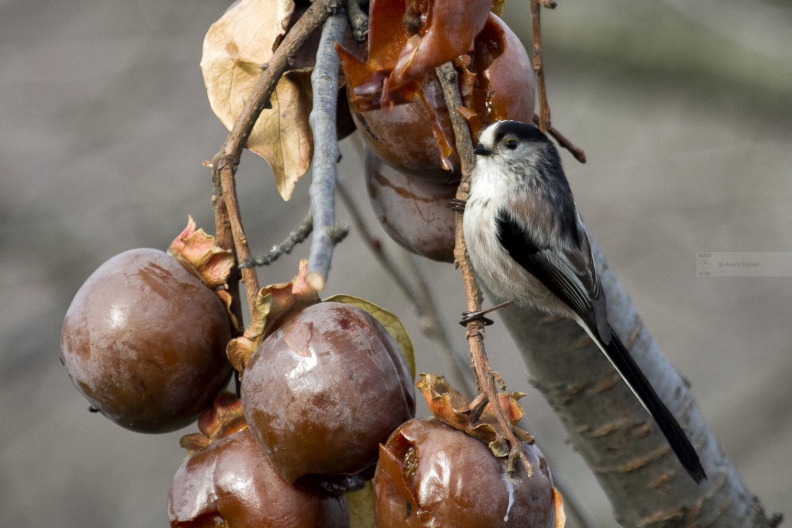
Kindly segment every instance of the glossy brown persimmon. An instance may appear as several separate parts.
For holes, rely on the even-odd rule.
[[[456,195],[457,183],[439,183],[414,178],[395,169],[385,163],[367,147],[366,151],[365,170],[366,184],[372,206],[379,222],[390,237],[406,249],[416,254],[438,261],[454,262],[453,252],[455,241],[455,214],[451,207],[451,201]]]
[[[335,302],[324,302],[307,307],[268,338],[257,348],[244,372],[241,393],[245,417],[254,436],[281,476],[290,483],[303,476],[320,475],[328,477],[359,474],[376,464],[379,443],[384,442],[393,430],[414,415],[415,406],[414,391],[408,368],[394,340],[377,320],[361,309]]]
[[[218,440],[186,459],[177,472],[168,494],[168,512],[171,528],[345,528],[350,525],[345,496],[331,497],[314,491],[304,490],[285,482],[274,469],[271,463],[261,450],[248,428]]]
[[[226,310],[215,293],[164,252],[153,249],[134,249],[115,256],[99,267],[85,282],[75,296],[67,312],[62,329],[61,346],[63,360],[72,381],[96,409],[119,425],[138,432],[159,433],[179,429],[194,421],[200,412],[211,405],[213,398],[228,382],[232,369],[225,356],[225,347],[230,338],[230,324]]]
[[[347,95],[352,116],[362,137],[375,153],[390,165],[415,177],[441,183],[448,183],[459,179],[459,159],[453,144],[453,133],[439,83],[433,71],[421,82],[416,96],[407,103],[381,108],[376,105],[380,92],[368,85],[355,86],[357,82],[373,84],[366,68],[353,52],[339,50],[342,65],[348,80]],[[482,30],[475,39],[472,57],[464,70],[458,65],[460,90],[464,104],[478,115],[470,119],[474,142],[481,128],[495,121],[507,119],[529,122],[533,120],[535,95],[535,79],[529,56],[519,39],[497,16],[491,14]],[[440,145],[444,140],[451,149],[448,159],[454,171],[444,170],[441,154],[444,149]]]
[[[403,424],[381,448],[374,483],[377,528],[433,528],[437,526],[460,528],[505,528],[509,527],[532,528],[555,528],[556,519],[551,478],[544,458],[538,448],[524,444],[523,450],[533,469],[533,476],[529,477],[519,461],[514,477],[507,476],[505,459],[496,459],[485,443],[436,420],[416,420]]]

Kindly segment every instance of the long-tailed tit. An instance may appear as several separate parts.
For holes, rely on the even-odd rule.
[[[588,235],[578,215],[571,190],[562,167],[557,149],[544,133],[534,126],[514,121],[501,121],[491,125],[480,133],[468,202],[464,214],[464,236],[472,264],[477,276],[492,292],[503,300],[528,305],[573,319],[585,330],[604,353],[656,422],[683,466],[697,483],[706,477],[697,453],[677,421],[660,399],[608,322],[605,296],[596,272]]]

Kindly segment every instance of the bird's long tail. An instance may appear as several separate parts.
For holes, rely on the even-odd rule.
[[[592,336],[619,373],[655,421],[682,465],[697,484],[703,479],[707,478],[695,449],[676,419],[661,400],[626,348],[610,326],[611,338],[610,343],[605,344],[593,334]]]

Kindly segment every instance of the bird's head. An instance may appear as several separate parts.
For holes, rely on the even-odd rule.
[[[479,133],[479,142],[474,151],[476,155],[476,168],[474,172],[474,178],[485,173],[491,178],[507,178],[514,181],[529,181],[537,179],[552,180],[564,177],[558,152],[551,140],[535,126],[517,121],[500,121],[489,125]]]
[[[481,131],[479,135],[479,142],[474,151],[478,157],[488,157],[493,156],[500,157],[505,160],[512,159],[520,159],[524,160],[534,154],[546,152],[548,148],[552,143],[544,133],[535,126],[517,121],[499,121],[490,125]]]

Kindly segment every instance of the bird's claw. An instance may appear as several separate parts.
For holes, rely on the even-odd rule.
[[[457,199],[455,198],[450,201],[451,207],[452,210],[460,212],[464,212],[465,210],[466,205],[466,201]]]
[[[489,326],[494,324],[494,321],[484,316],[489,311],[477,311],[473,312],[465,312],[462,314],[462,318],[459,324],[462,326],[466,326],[470,322],[478,320],[481,321],[484,326]]]

